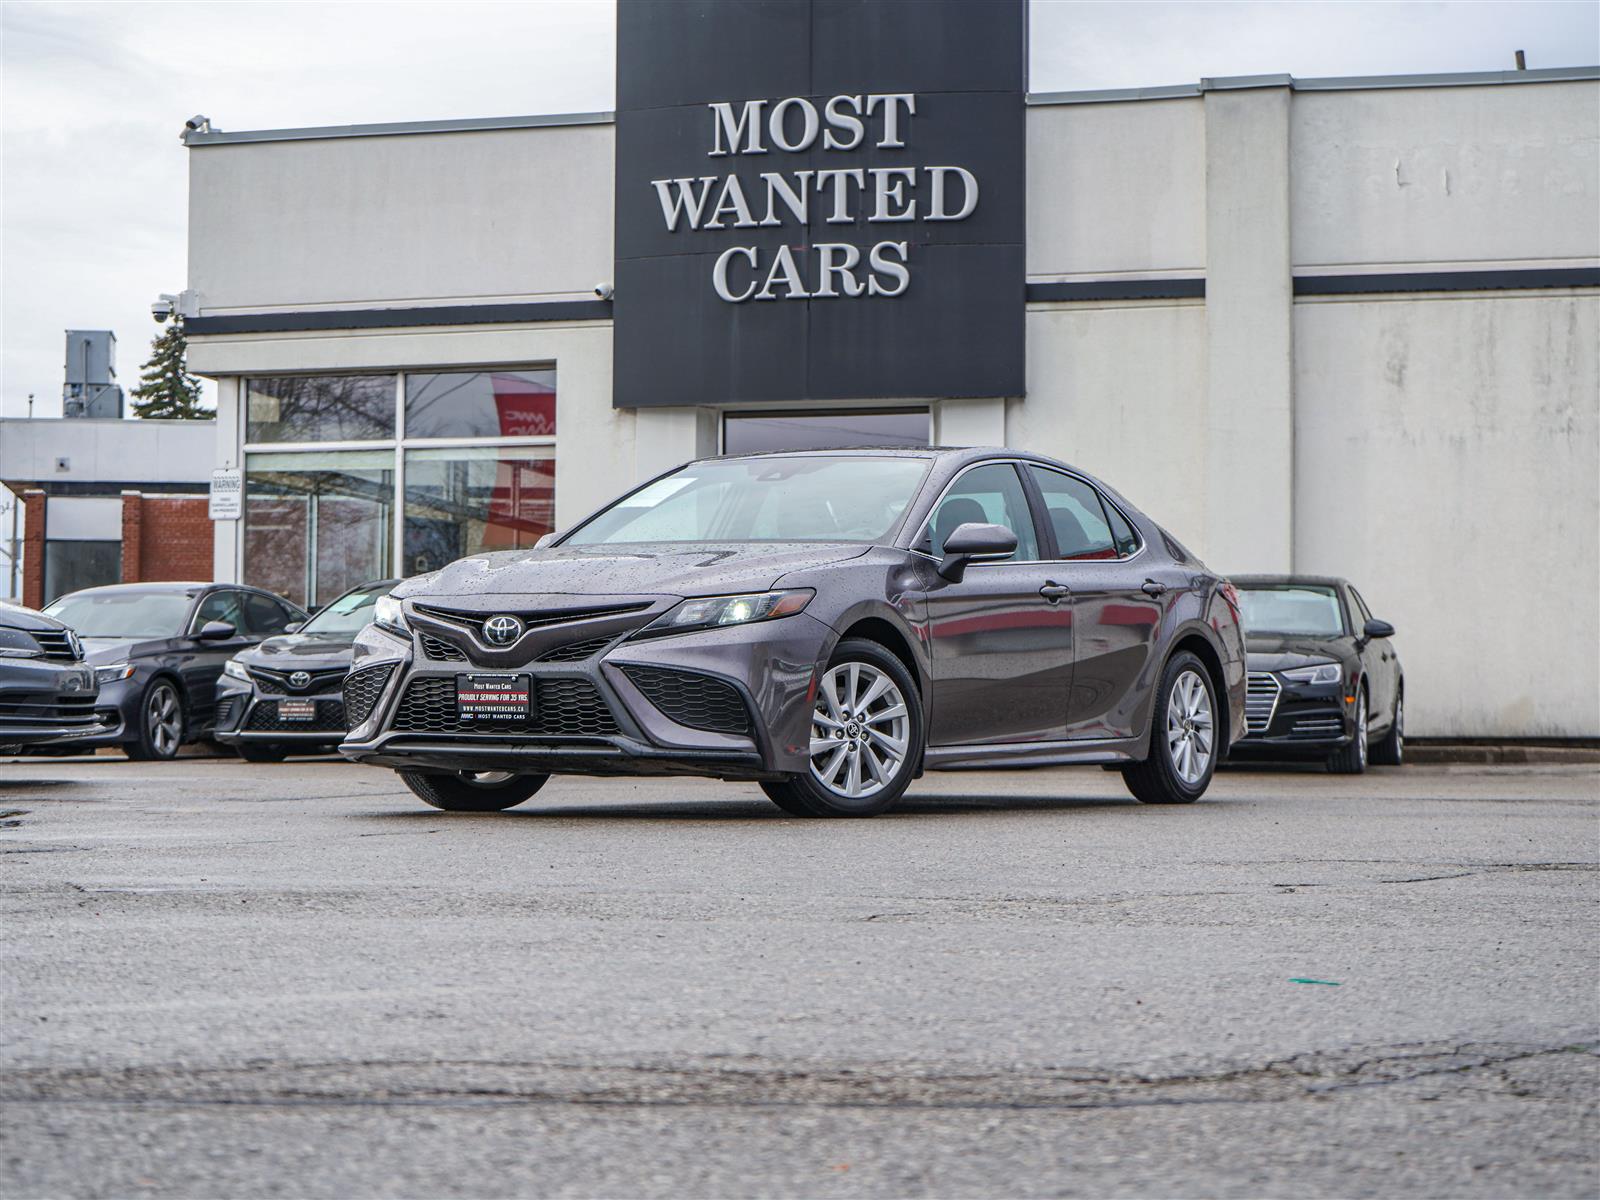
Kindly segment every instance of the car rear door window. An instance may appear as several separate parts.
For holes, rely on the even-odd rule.
[[[925,544],[932,556],[942,556],[945,539],[960,525],[970,523],[996,524],[1011,530],[1017,537],[1018,549],[1007,561],[1035,561],[1039,558],[1038,543],[1029,506],[1020,479],[1011,463],[990,463],[968,470],[957,479],[938,503],[930,520]]]
[[[267,636],[282,633],[290,623],[301,618],[292,614],[287,608],[271,597],[258,593],[244,593],[243,607],[248,630],[252,635]]]
[[[1101,498],[1095,488],[1080,480],[1048,468],[1029,466],[1041,491],[1057,546],[1057,557],[1061,559],[1111,559],[1119,556],[1119,550]]]

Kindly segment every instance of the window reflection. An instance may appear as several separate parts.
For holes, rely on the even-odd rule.
[[[336,375],[332,376],[292,376],[250,379],[245,382],[247,431],[247,443],[371,440],[393,437],[395,424],[395,376]]]
[[[411,374],[406,376],[406,437],[552,437],[556,431],[556,373],[554,369],[460,373]]]
[[[305,607],[319,607],[357,584],[389,575],[394,485],[392,451],[346,451],[257,454],[247,455],[244,543],[244,580],[277,593]]]
[[[408,576],[433,570],[459,558],[485,551],[530,547],[554,526],[554,453],[550,448],[487,448],[410,450],[405,457],[404,574]]]

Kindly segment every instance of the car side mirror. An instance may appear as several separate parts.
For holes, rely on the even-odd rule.
[[[288,624],[284,627],[284,633],[291,634],[299,632],[304,626],[304,622],[295,621]]]
[[[952,582],[959,582],[963,579],[966,567],[972,561],[1004,559],[1015,553],[1018,544],[1016,535],[1004,526],[974,522],[960,524],[945,541],[943,555],[936,572],[943,578]]]
[[[1364,627],[1364,635],[1370,639],[1375,639],[1392,637],[1395,633],[1395,629],[1392,624],[1375,618],[1366,620]]]
[[[196,636],[198,640],[207,642],[218,641],[226,641],[236,636],[236,628],[232,623],[218,620],[213,620],[205,623]]]

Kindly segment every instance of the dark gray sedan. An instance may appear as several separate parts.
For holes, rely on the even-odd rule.
[[[1245,653],[1233,589],[1111,488],[1059,462],[1005,450],[780,452],[694,462],[648,482],[537,549],[476,555],[403,583],[376,605],[374,624],[358,636],[344,698],[351,730],[340,750],[354,760],[392,766],[424,801],[447,810],[496,811],[528,799],[552,773],[687,774],[756,781],[783,810],[801,816],[871,815],[888,809],[924,769],[1096,764],[1119,768],[1135,797],[1150,803],[1190,803],[1206,790],[1216,764],[1244,731]]]
[[[226,661],[243,649],[306,618],[305,612],[277,595],[252,587],[199,583],[137,583],[86,589],[63,596],[47,607],[47,613],[75,629],[82,640],[99,687],[97,709],[105,723],[104,730],[78,744],[119,746],[132,759],[171,759],[183,744],[212,733],[215,687]]]
[[[227,661],[217,686],[215,738],[252,762],[282,761],[289,753],[310,754],[331,752],[347,731],[341,688],[349,669],[354,638],[371,621],[376,601],[389,593],[397,581],[391,579],[363,584],[333,599],[303,625],[291,625],[286,632],[244,650]]]

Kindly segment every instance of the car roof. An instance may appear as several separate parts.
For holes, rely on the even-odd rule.
[[[1349,586],[1347,580],[1341,577],[1298,574],[1273,575],[1269,574],[1229,575],[1229,580],[1236,586],[1309,586],[1340,587]]]
[[[949,446],[935,445],[914,447],[866,445],[846,448],[778,450],[718,455],[693,460],[699,462],[788,457],[898,457],[965,462],[992,458],[1023,459],[1079,471],[1067,464],[1040,454],[1006,447],[986,446]]]

